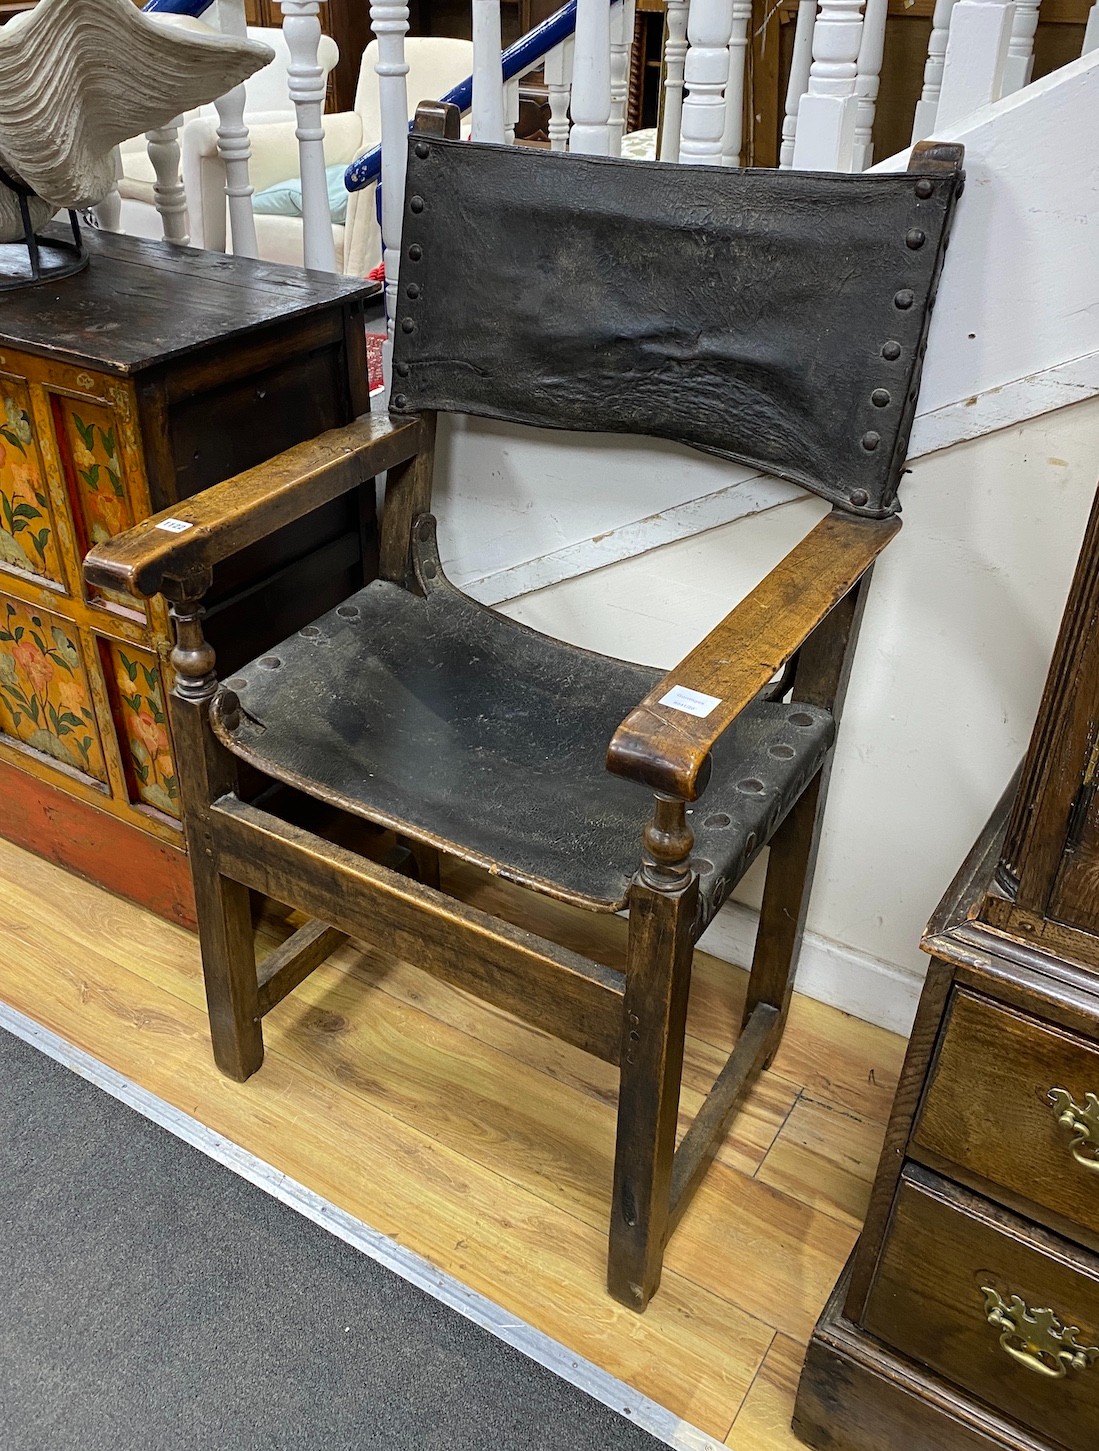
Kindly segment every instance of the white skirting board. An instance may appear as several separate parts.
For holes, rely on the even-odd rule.
[[[796,991],[863,1020],[904,1036],[910,1033],[923,984],[923,976],[872,957],[829,938],[806,933],[797,966]],[[750,966],[759,913],[747,906],[731,900],[722,910],[701,939],[701,950],[741,967]]]

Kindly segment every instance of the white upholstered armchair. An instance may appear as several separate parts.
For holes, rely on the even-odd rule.
[[[374,69],[378,56],[377,41],[372,41],[363,53],[354,111],[324,116],[326,164],[345,166],[381,140],[377,76]],[[438,98],[473,72],[473,52],[471,42],[439,37],[406,39],[407,78],[410,118],[420,100]],[[363,276],[381,261],[380,235],[376,217],[375,188],[371,186],[347,198],[346,224],[333,224],[339,270],[350,275]],[[251,179],[256,194],[295,179],[300,173],[294,120],[279,120],[251,125]],[[201,177],[205,223],[203,246],[224,251],[226,244],[224,204],[219,210],[220,228],[216,225],[212,200],[223,193],[225,178],[216,143],[216,121],[197,122],[187,138]],[[255,220],[260,256],[266,260],[301,265],[303,255],[302,223],[299,216],[257,213]]]

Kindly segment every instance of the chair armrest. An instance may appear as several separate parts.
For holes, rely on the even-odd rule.
[[[678,799],[695,800],[707,784],[709,751],[739,714],[775,676],[840,600],[851,590],[900,527],[899,517],[869,520],[832,511],[775,568],[686,658],[663,678],[617,729],[608,749],[607,769]],[[706,698],[684,702],[699,709],[699,715],[667,703],[668,694],[678,688]]]
[[[89,584],[148,597],[162,592],[170,598],[197,598],[206,590],[212,568],[224,559],[298,519],[370,478],[415,456],[421,449],[422,431],[420,418],[396,419],[368,414],[345,426],[298,445],[272,459],[178,503],[94,548],[84,560],[84,574]]]

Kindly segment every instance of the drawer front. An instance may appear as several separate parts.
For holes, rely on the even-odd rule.
[[[904,1172],[865,1311],[864,1326],[870,1333],[1008,1417],[1071,1451],[1093,1451],[1099,1443],[1099,1260],[982,1199],[912,1164]]]
[[[952,1003],[928,1088],[913,1134],[914,1156],[927,1149],[938,1159],[967,1170],[1035,1205],[1036,1218],[1048,1214],[1099,1235],[1099,1048],[1064,1031],[975,995],[957,992]]]

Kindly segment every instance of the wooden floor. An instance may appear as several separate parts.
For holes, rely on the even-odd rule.
[[[616,1305],[604,1291],[605,1228],[611,1181],[616,1070],[477,1003],[402,963],[346,947],[266,1018],[266,1065],[246,1086],[219,1077],[208,1053],[197,944],[191,936],[0,840],[0,998],[440,1267],[739,1451],[779,1451],[796,1445],[788,1426],[805,1341],[852,1245],[865,1207],[904,1047],[902,1039],[799,996],[774,1068],[759,1083],[669,1247],[662,1288],[643,1317]],[[700,952],[696,959],[682,1109],[691,1115],[723,1060],[738,1022],[745,975]],[[449,876],[448,888],[609,962],[621,960],[625,924],[512,893],[477,873]],[[272,944],[288,929],[269,914],[260,931]]]

